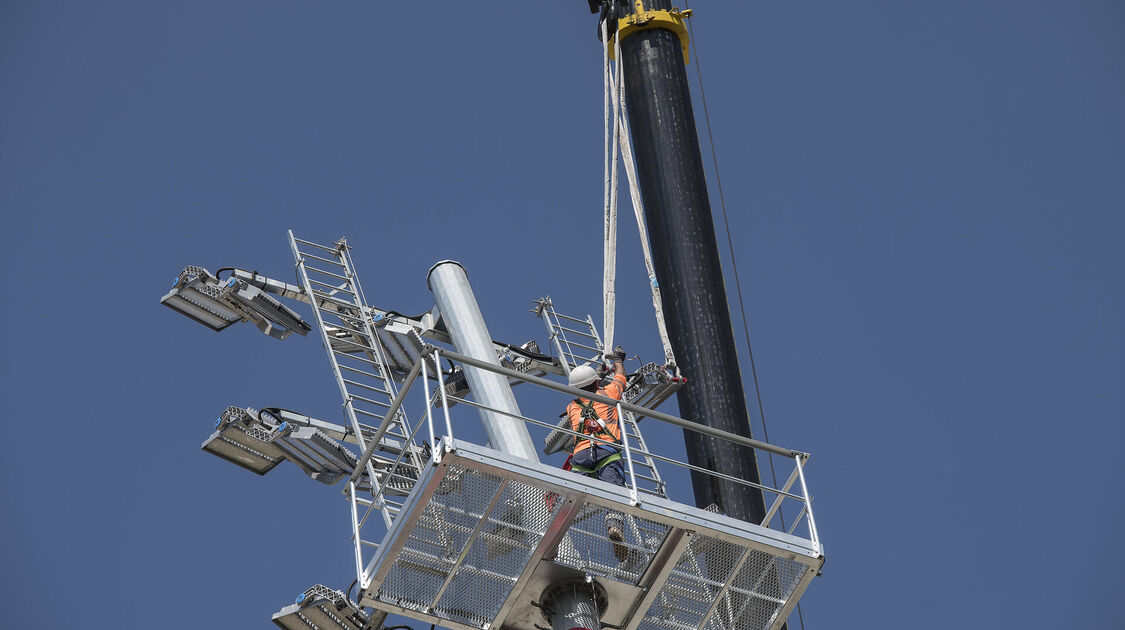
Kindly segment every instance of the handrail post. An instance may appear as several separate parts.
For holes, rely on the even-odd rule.
[[[815,549],[819,550],[820,546],[815,524],[811,502],[807,487],[800,456],[795,457],[798,474],[804,496],[810,535],[810,539]]]
[[[434,430],[432,414],[432,407],[430,399],[430,392],[428,374],[423,361],[422,373],[425,399],[427,424],[430,436],[431,452],[431,458],[435,464],[439,461],[439,451]]]
[[[618,427],[620,432],[629,474],[630,482],[630,493],[631,505],[638,505],[638,492],[637,485],[633,463],[631,455],[631,450],[628,443],[628,436],[623,425],[623,411],[620,402],[616,406]]]
[[[362,548],[357,508],[356,489],[356,485],[355,481],[349,480],[350,507],[354,541],[357,579],[362,586],[366,580],[365,572],[363,568]]]
[[[786,492],[787,494],[799,475],[796,467],[788,479],[784,486],[779,489],[780,491],[764,517],[760,525],[764,527],[768,527],[774,516],[779,511]],[[784,522],[784,515],[782,519]]]
[[[446,427],[446,434],[449,440],[449,447],[452,448],[452,443],[454,437],[450,419],[448,402],[446,390],[440,364],[440,352],[436,347],[434,350],[435,374],[436,373],[441,394],[444,416]]]

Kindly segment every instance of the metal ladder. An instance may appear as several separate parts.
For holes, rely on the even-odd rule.
[[[361,450],[366,450],[366,436],[371,436],[373,428],[360,421],[375,425],[374,434],[379,441],[367,470],[373,486],[384,483],[399,496],[407,495],[421,472],[423,456],[420,447],[409,436],[405,413],[401,409],[391,418],[384,417],[397,393],[397,388],[388,371],[387,351],[374,328],[359,280],[356,276],[346,240],[342,238],[329,246],[298,239],[290,229],[288,234],[298,276],[313,308],[320,334],[344,402],[343,407]],[[403,505],[383,494],[381,509],[388,526]]]
[[[579,365],[591,363],[600,364],[604,355],[603,344],[590,315],[584,320],[558,313],[549,296],[535,301],[536,307],[533,311],[537,313],[546,325],[549,341],[559,353],[562,366],[567,375]],[[645,454],[634,459],[635,474],[638,480],[637,491],[666,498],[665,485],[652,457]],[[624,433],[632,444],[638,444],[646,454],[650,451],[638,427],[637,417],[631,411],[624,411],[622,418]],[[583,342],[573,341],[566,336],[568,332]],[[575,353],[575,348],[582,349]],[[564,321],[571,325],[563,325]]]
[[[591,363],[600,364],[604,353],[601,341],[592,320],[589,315],[585,320],[557,313],[549,296],[535,301],[537,306],[534,310],[544,321],[547,327],[549,338],[548,343],[552,344],[558,352],[567,373],[576,366]],[[582,341],[571,341],[566,332],[570,333]]]

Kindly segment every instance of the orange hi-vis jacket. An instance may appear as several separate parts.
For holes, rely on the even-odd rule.
[[[621,434],[616,408],[597,401],[592,401],[593,407],[599,418],[605,422],[607,435],[603,432],[594,433],[595,437],[608,441],[615,441],[620,442]],[[581,434],[591,434],[586,430],[581,408],[577,402],[571,401],[566,408],[571,430]],[[599,388],[596,393],[616,400],[621,399],[627,383],[626,378],[622,375],[615,375],[613,382],[603,388]],[[578,439],[572,453],[577,453],[591,446],[591,441],[587,439]],[[589,399],[579,398],[584,403],[592,403]]]

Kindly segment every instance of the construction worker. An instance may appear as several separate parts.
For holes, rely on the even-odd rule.
[[[620,448],[621,440],[621,430],[616,407],[584,398],[576,398],[567,405],[567,415],[572,431],[594,437],[605,442],[594,442],[589,439],[576,438],[570,461],[571,470],[622,487],[626,486],[626,477]],[[623,362],[626,354],[621,346],[617,346],[612,353],[605,355],[612,363],[614,373],[613,382],[600,389],[598,375],[594,368],[584,365],[576,368],[569,374],[569,385],[616,400],[621,399],[627,383]],[[606,515],[607,534],[613,545],[614,554],[619,561],[624,561],[628,555],[628,549],[624,544],[624,523],[622,515],[616,511]]]

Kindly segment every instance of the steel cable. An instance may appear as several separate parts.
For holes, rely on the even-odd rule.
[[[733,244],[718,165],[717,154],[713,137],[702,76],[700,58],[696,44],[693,26],[690,20],[685,20],[688,26],[690,43],[694,60],[710,149],[727,240],[731,264],[736,283],[736,288],[746,344],[750,361],[757,403],[762,425],[764,442],[769,442],[768,429],[761,396],[759,382],[749,332],[748,321]],[[767,453],[773,486],[777,489],[778,483],[772,453]],[[800,601],[796,605],[801,629],[805,629]],[[779,507],[778,513],[781,520],[783,531],[787,531],[783,508]],[[685,0],[685,9],[690,8],[689,3]]]

